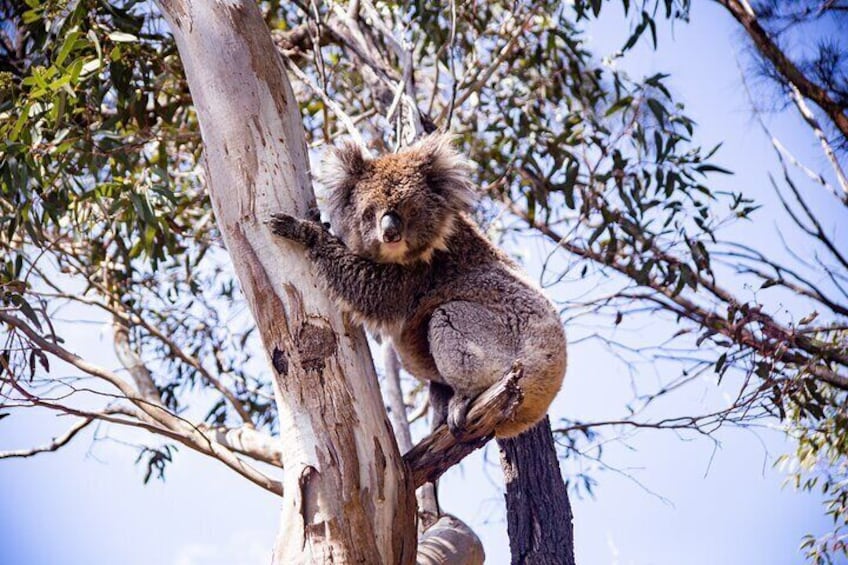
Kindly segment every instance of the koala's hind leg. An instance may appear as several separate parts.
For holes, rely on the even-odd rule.
[[[462,301],[456,301],[442,305],[434,311],[429,324],[428,333],[430,351],[440,376],[453,390],[453,395],[448,403],[447,418],[448,425],[454,435],[460,436],[465,425],[468,410],[473,399],[494,384],[507,373],[515,360],[516,351],[515,340],[504,321],[489,308],[479,304]]]
[[[457,395],[450,386],[432,381],[429,385],[429,401],[431,409],[431,433],[445,423],[453,435],[460,438],[465,425],[467,413],[472,399],[466,396]]]
[[[447,421],[449,401],[453,395],[452,389],[448,386],[434,381],[429,381],[429,400],[431,412],[431,432],[435,430]]]

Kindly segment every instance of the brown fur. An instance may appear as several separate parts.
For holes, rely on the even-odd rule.
[[[520,384],[525,396],[513,419],[497,428],[498,437],[515,436],[541,419],[561,386],[566,366],[566,342],[559,318],[549,301],[522,275],[515,264],[484,237],[467,214],[475,196],[468,175],[468,164],[452,149],[446,136],[432,136],[400,153],[367,160],[359,147],[349,145],[334,151],[325,167],[324,181],[330,193],[329,220],[340,240],[321,229],[320,224],[280,214],[272,218],[272,229],[279,235],[304,244],[332,295],[361,322],[391,339],[406,369],[416,377],[447,385],[453,390],[447,421],[453,431],[460,433],[470,401],[502,378],[516,360],[523,364],[525,375]],[[388,214],[400,220],[400,240],[392,243],[383,228]]]

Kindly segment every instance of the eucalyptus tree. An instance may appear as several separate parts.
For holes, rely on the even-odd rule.
[[[284,497],[284,521],[326,526],[299,530],[316,557],[330,553],[341,559],[410,560],[414,555],[414,487],[445,469],[408,474],[386,424],[365,339],[310,287],[309,269],[297,252],[270,240],[261,219],[279,207],[305,215],[314,202],[307,173],[307,151],[349,136],[379,151],[390,151],[428,130],[452,131],[461,150],[479,164],[475,179],[487,196],[476,214],[507,246],[514,235],[529,234],[548,245],[542,272],[569,325],[591,324],[590,335],[630,364],[634,380],[647,363],[672,355],[678,370],[635,398],[616,421],[585,422],[551,414],[562,458],[579,459],[599,435],[637,427],[712,434],[718,427],[778,419],[789,422],[810,477],[799,472],[798,481],[811,487],[818,477],[832,495],[833,518],[844,529],[846,438],[846,262],[843,250],[804,199],[793,169],[807,173],[775,138],[785,167],[773,181],[782,204],[821,253],[806,265],[789,265],[766,250],[722,237],[728,224],[756,217],[758,205],[745,194],[715,191],[710,179],[728,172],[715,163],[718,148],[700,148],[695,124],[672,94],[664,73],[637,80],[594,58],[580,29],[609,5],[599,0],[573,2],[309,2],[214,5],[162,1],[160,11],[146,2],[0,2],[0,132],[4,141],[0,164],[1,318],[7,331],[0,363],[3,416],[36,407],[77,416],[77,423],[45,446],[2,454],[18,456],[59,449],[96,421],[152,432],[139,454],[152,475],[163,475],[178,443],[208,455],[260,486]],[[548,556],[546,548],[570,544],[570,518],[550,435],[544,425],[522,440],[500,445],[508,482],[509,528],[514,561],[569,562],[568,552]],[[758,27],[773,43],[764,52],[800,110],[806,107],[832,170],[813,181],[840,195],[839,133],[840,57],[793,66],[837,102],[823,105],[781,70],[776,28]],[[73,355],[63,341],[80,330],[58,321],[66,311],[109,322],[122,372],[110,371]],[[688,18],[687,0],[622,1],[632,29],[621,36],[621,58],[638,42],[653,41],[661,21]],[[710,412],[650,418],[647,410],[710,374],[734,396],[730,404]],[[425,404],[418,386],[388,380],[398,439]],[[670,339],[661,343],[618,343],[614,329],[654,313]],[[435,435],[412,455],[423,458],[449,450],[455,462],[470,448]],[[809,541],[810,558],[822,562],[847,547],[837,528],[831,538]],[[366,490],[364,507],[305,504],[322,493],[345,493]],[[746,30],[756,30],[748,2],[721,2]],[[771,304],[789,295],[797,310],[777,315]],[[743,299],[737,289],[752,280],[764,292]],[[344,538],[337,525],[353,523],[362,537]],[[822,15],[837,15],[841,3],[822,2]],[[296,551],[280,536],[278,559]],[[459,522],[442,530],[474,538]],[[570,485],[591,485],[591,476],[569,476]],[[352,460],[374,472],[350,476]],[[555,511],[554,529],[528,527],[549,520]],[[809,74],[825,67],[831,82]],[[574,297],[575,285],[598,290]],[[315,394],[319,374],[328,396]],[[761,4],[762,20],[778,17]]]

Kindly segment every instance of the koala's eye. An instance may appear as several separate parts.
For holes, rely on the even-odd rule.
[[[362,213],[362,219],[363,223],[372,223],[375,218],[375,211],[373,207],[369,207]]]

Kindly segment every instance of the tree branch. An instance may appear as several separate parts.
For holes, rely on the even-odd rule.
[[[775,360],[794,364],[803,370],[810,370],[812,375],[840,388],[842,381],[838,374],[817,362],[816,358],[848,367],[848,355],[835,348],[820,344],[780,324],[767,314],[753,310],[743,319],[732,323],[716,313],[699,305],[665,285],[657,279],[650,276],[646,282],[640,283],[656,292],[662,299],[656,299],[661,306],[696,323],[701,328],[712,330]],[[510,210],[557,245],[576,255],[609,267],[633,280],[638,280],[638,269],[632,264],[614,261],[609,262],[606,256],[566,240],[549,226],[533,218],[513,203],[505,202]],[[695,274],[699,284],[728,306],[742,304],[730,292],[703,276]],[[745,326],[753,321],[761,324],[766,337],[761,339]],[[680,261],[666,253],[656,250],[662,260],[674,264]]]
[[[67,406],[49,403],[27,394],[27,396],[33,403],[83,417],[92,417],[145,428],[156,433],[170,437],[199,452],[212,456],[258,485],[282,496],[282,486],[237,457],[232,451],[205,435],[199,427],[177,415],[172,413],[159,403],[143,397],[119,376],[111,371],[92,364],[41,336],[26,324],[16,317],[0,311],[0,320],[24,333],[30,341],[42,350],[51,354],[90,375],[98,378],[116,387],[128,401],[134,405],[133,416],[140,420],[136,423],[116,420],[106,415],[80,411]],[[13,382],[17,390],[25,392]]]
[[[810,80],[785,54],[772,40],[768,33],[760,24],[755,13],[748,5],[737,0],[715,0],[726,8],[743,27],[751,38],[761,55],[769,61],[777,72],[790,84],[794,86],[805,98],[811,100],[825,112],[844,137],[848,138],[848,117],[839,103],[833,100],[825,89]]]
[[[523,374],[523,369],[517,362],[501,381],[479,396],[473,403],[469,412],[464,436],[460,442],[449,430],[446,425],[442,425],[403,456],[416,489],[427,482],[435,481],[448,469],[459,462],[470,453],[486,444],[492,437],[497,425],[509,419],[523,398],[519,382]]]
[[[161,403],[161,397],[150,372],[137,353],[132,347],[129,340],[129,329],[125,321],[114,315],[113,320],[113,340],[115,352],[118,359],[133,379],[141,396],[157,403]]]
[[[50,443],[43,446],[23,450],[0,452],[0,459],[9,458],[24,458],[47,452],[53,452],[66,445],[81,431],[89,425],[95,419],[90,417],[86,417],[75,424],[63,435],[55,437]]]
[[[259,431],[252,427],[244,426],[237,428],[228,428],[221,426],[212,427],[204,424],[197,425],[199,430],[218,443],[235,452],[278,467],[283,468],[283,457],[279,439]]]
[[[825,134],[812,111],[808,107],[798,88],[793,84],[791,87],[792,98],[803,118],[811,128],[820,142],[824,153],[833,170],[842,191],[841,201],[848,207],[848,180]]]

